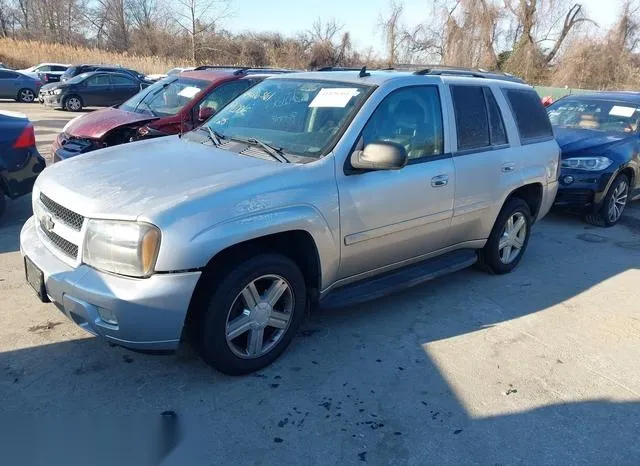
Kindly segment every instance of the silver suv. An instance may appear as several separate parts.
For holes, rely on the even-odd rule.
[[[43,301],[51,301],[79,326],[114,343],[139,350],[176,350],[185,328],[205,361],[224,373],[241,374],[257,370],[273,362],[292,340],[309,308],[359,303],[477,263],[495,274],[509,273],[524,256],[533,223],[547,213],[556,195],[560,153],[546,113],[535,90],[506,76],[427,70],[418,73],[366,70],[291,74],[267,79],[233,101],[197,130],[187,134],[112,147],[51,166],[39,176],[33,192],[33,215],[23,227],[20,238],[27,279]]]

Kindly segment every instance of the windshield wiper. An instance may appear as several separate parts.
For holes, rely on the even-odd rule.
[[[245,141],[251,144],[256,144],[262,147],[263,150],[270,155],[275,159],[283,163],[290,163],[290,161],[284,154],[283,149],[271,145],[261,140],[254,138],[249,138]]]
[[[207,125],[206,124],[201,126],[200,125],[199,129],[203,130],[207,129],[209,138],[212,141],[215,146],[219,146],[222,144],[222,140],[226,139],[227,138],[223,135],[214,130]]]

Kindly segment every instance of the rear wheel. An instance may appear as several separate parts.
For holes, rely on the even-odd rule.
[[[497,219],[486,245],[479,253],[480,264],[494,274],[505,274],[511,272],[520,262],[527,248],[530,236],[532,221],[531,211],[527,203],[519,198],[511,198],[504,206]]]
[[[626,175],[620,173],[616,178],[610,187],[604,199],[601,207],[597,212],[585,215],[585,221],[593,225],[605,227],[611,227],[618,223],[621,218],[627,203],[629,194],[629,181]]]
[[[83,105],[82,101],[79,96],[71,95],[73,96],[66,97],[64,101],[63,106],[66,110],[76,112],[82,110]]]
[[[22,88],[24,89],[20,89],[17,96],[17,100],[20,102],[27,103],[32,103],[36,99],[36,95],[35,94],[32,90],[27,88]]]
[[[303,320],[307,301],[305,280],[297,265],[287,257],[277,254],[260,254],[235,265],[220,283],[210,283],[213,290],[209,297],[207,307],[199,321],[193,322],[197,327],[194,332],[197,346],[203,359],[213,367],[226,374],[239,375],[256,371],[270,364],[278,358],[290,343]]]

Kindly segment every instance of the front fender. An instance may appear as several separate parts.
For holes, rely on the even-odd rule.
[[[321,281],[321,290],[336,276],[339,265],[339,235],[334,235],[326,219],[313,205],[296,205],[267,211],[261,211],[225,221],[199,231],[189,238],[182,238],[170,231],[163,233],[162,244],[156,267],[156,271],[171,271],[203,268],[215,255],[232,246],[269,235],[291,231],[304,231],[310,234],[316,246],[320,263]]]

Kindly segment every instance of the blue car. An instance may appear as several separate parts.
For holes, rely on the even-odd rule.
[[[13,112],[0,111],[0,220],[3,216],[6,206],[6,198],[14,199],[31,192],[34,182],[38,175],[45,167],[45,159],[38,153],[35,143],[35,137],[33,125],[25,115]]]
[[[618,223],[628,202],[640,196],[640,93],[622,92],[602,92],[568,96],[559,100],[547,108],[556,138],[562,150],[562,160],[559,189],[554,206],[581,212],[588,223],[608,227]]]

